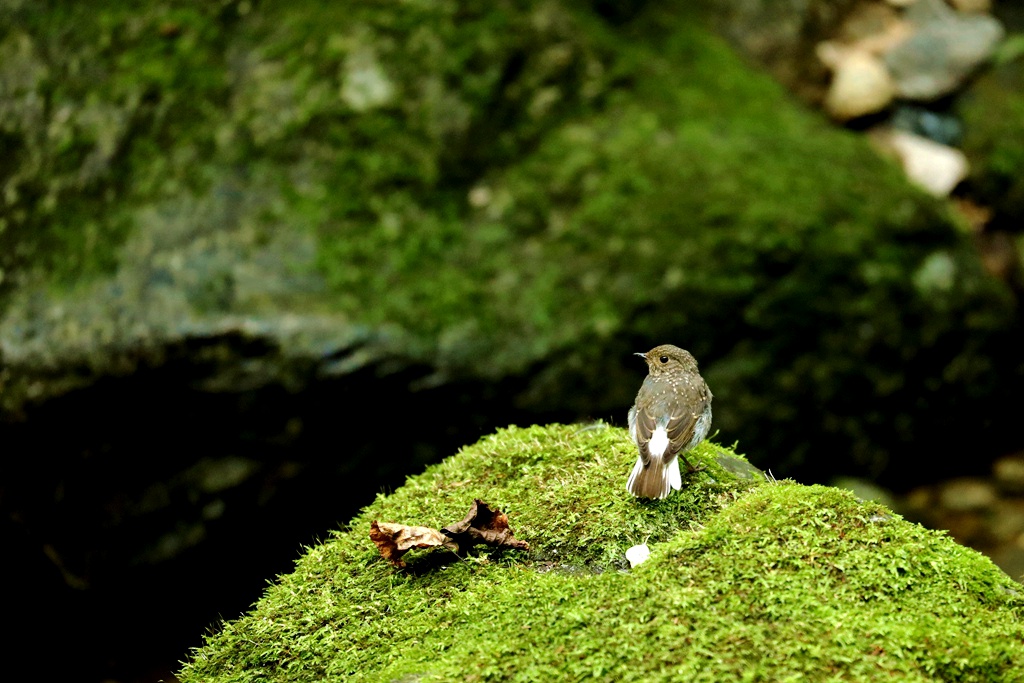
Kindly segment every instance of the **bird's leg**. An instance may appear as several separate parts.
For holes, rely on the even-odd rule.
[[[687,467],[688,473],[695,473],[703,471],[707,468],[704,464],[694,466],[682,453],[678,453],[678,457],[681,458]]]

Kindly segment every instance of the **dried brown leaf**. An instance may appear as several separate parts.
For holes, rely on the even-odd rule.
[[[428,527],[379,522],[375,520],[371,523],[370,537],[383,557],[399,567],[404,567],[405,563],[401,558],[409,549],[416,548],[446,547],[457,552],[464,552],[473,546],[481,543],[496,547],[507,547],[529,551],[528,543],[514,538],[505,514],[479,500],[475,500],[464,519],[439,530]]]
[[[515,539],[509,526],[507,516],[499,510],[493,509],[483,501],[476,499],[464,519],[442,529],[462,550],[480,543],[498,547],[508,547],[525,550],[529,550],[529,545],[524,541]]]
[[[444,546],[456,549],[447,536],[436,529],[419,526],[411,526],[375,521],[371,523],[370,537],[376,545],[382,556],[397,566],[402,567],[406,564],[401,558],[407,551],[413,548],[424,548]]]

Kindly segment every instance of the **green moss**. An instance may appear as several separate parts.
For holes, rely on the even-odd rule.
[[[39,2],[0,6],[5,29],[0,35],[0,92],[6,106],[0,107],[0,174],[7,188],[0,202],[0,272],[6,272],[9,286],[28,274],[46,273],[52,282],[66,283],[112,270],[117,264],[117,246],[138,227],[137,206],[201,186],[198,164],[212,149],[212,116],[224,104],[226,93],[220,14],[210,3],[59,3]]]
[[[1003,229],[1018,230],[1024,217],[1024,94],[1024,59],[1019,53],[995,66],[972,86],[959,105],[965,128],[964,148],[971,162],[970,188],[978,200],[995,209],[994,224]],[[1007,47],[1024,45],[1024,36],[1017,36],[1007,40]]]
[[[181,672],[182,681],[401,680],[763,680],[1016,680],[1024,664],[1024,601],[1010,580],[985,558],[940,534],[906,522],[877,504],[860,502],[840,490],[783,483],[740,484],[715,464],[718,447],[704,443],[696,455],[710,470],[687,477],[683,491],[662,502],[638,502],[626,493],[623,480],[635,456],[624,431],[597,425],[587,428],[558,426],[503,430],[414,478],[392,495],[382,496],[329,542],[309,549],[292,574],[280,578],[250,613],[213,634]],[[439,551],[411,556],[409,570],[396,570],[379,557],[367,536],[370,519],[439,525],[461,518],[474,496],[495,504],[507,512],[517,537],[530,541],[530,553],[480,551],[463,558]],[[652,557],[637,569],[626,570],[622,555],[629,545],[647,541]]]
[[[579,105],[564,124],[556,119],[536,145],[510,145],[511,166],[499,155],[460,183],[419,172],[415,181],[395,172],[415,169],[404,144],[350,152],[360,157],[386,155],[373,165],[384,177],[353,170],[362,180],[364,211],[354,211],[351,196],[318,195],[322,267],[338,292],[338,304],[361,318],[398,324],[437,343],[444,363],[459,367],[485,346],[495,366],[520,369],[550,351],[589,337],[609,338],[638,325],[650,335],[699,318],[693,338],[708,338],[738,306],[754,327],[784,327],[793,298],[813,296],[805,285],[826,266],[853,301],[877,315],[874,297],[850,271],[876,261],[874,285],[898,286],[910,262],[957,240],[940,208],[924,196],[909,192],[899,175],[855,137],[836,130],[790,103],[777,85],[750,72],[733,53],[690,16],[653,16],[622,32],[569,13],[560,19],[577,25],[589,67],[605,72],[600,99]],[[919,239],[914,255],[891,249],[884,241],[901,235]],[[678,312],[671,322],[656,322],[668,300]],[[821,308],[831,308],[837,291],[821,292]],[[378,126],[377,140],[394,134],[388,127]],[[487,100],[503,102],[507,95],[498,89]],[[331,186],[352,186],[340,176]],[[693,302],[713,302],[713,311]],[[474,111],[487,101],[468,104]]]

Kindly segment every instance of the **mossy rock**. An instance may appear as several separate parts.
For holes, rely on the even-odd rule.
[[[215,390],[243,392],[266,384],[300,388],[319,376],[368,367],[383,355],[398,366],[428,368],[426,384],[519,382],[501,409],[528,411],[544,420],[623,415],[638,385],[630,354],[668,341],[692,350],[717,397],[715,426],[790,473],[822,478],[840,470],[938,476],[962,463],[935,457],[950,441],[935,424],[969,424],[992,440],[992,453],[1014,445],[1013,405],[1024,381],[1024,362],[1011,352],[1021,335],[1013,296],[986,273],[946,206],[909,186],[898,168],[877,156],[859,136],[834,128],[736,56],[691,3],[498,2],[487,5],[287,2],[18,3],[7,0],[0,9],[10,27],[0,40],[0,82],[7,83],[0,121],[8,148],[0,252],[6,295],[0,293],[0,402],[9,413],[199,346],[195,365],[210,369]]]
[[[212,634],[180,672],[182,682],[336,680],[363,681],[766,680],[905,680],[1012,681],[1024,670],[1024,598],[1018,585],[980,554],[838,489],[733,477],[718,462],[741,460],[710,442],[697,447],[696,458],[708,468],[686,478],[682,491],[660,502],[639,502],[625,491],[624,482],[635,453],[624,430],[600,425],[508,428],[413,477],[392,495],[382,496],[327,542],[308,549],[292,574],[281,577],[247,615]],[[440,526],[460,518],[476,496],[505,510],[517,537],[530,542],[530,552],[482,550],[460,557],[441,550],[412,552],[407,570],[396,569],[380,557],[367,536],[371,520]],[[626,548],[645,541],[651,548],[650,560],[631,570],[623,559]]]

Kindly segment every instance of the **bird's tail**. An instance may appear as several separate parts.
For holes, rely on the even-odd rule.
[[[627,490],[635,496],[640,497],[660,499],[668,496],[673,489],[677,490],[681,489],[681,476],[678,457],[673,457],[666,465],[659,457],[652,457],[649,465],[645,467],[639,456],[627,482]]]

